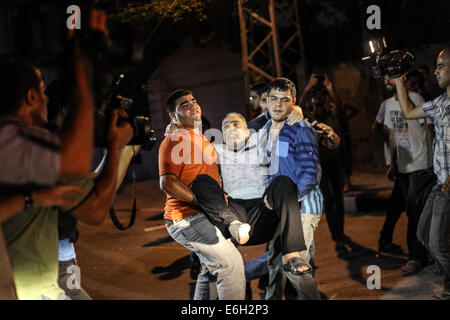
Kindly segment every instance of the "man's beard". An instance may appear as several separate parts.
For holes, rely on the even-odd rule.
[[[396,89],[395,86],[388,85],[390,86],[386,86],[386,89],[389,94],[393,94],[394,93]]]

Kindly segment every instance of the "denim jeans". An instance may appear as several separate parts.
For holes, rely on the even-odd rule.
[[[442,186],[437,184],[433,188],[427,199],[417,230],[417,237],[422,244],[426,247],[434,260],[438,268],[445,276],[444,280],[445,290],[450,291],[450,194],[442,191]]]
[[[344,234],[344,217],[345,211],[344,202],[343,185],[340,171],[335,169],[333,170],[328,170],[322,165],[323,173],[320,184],[320,188],[323,194],[324,200],[324,208],[328,225],[330,230],[333,241],[342,241]]]
[[[423,264],[426,260],[426,250],[422,244],[419,241],[416,235],[418,226],[422,211],[424,206],[417,201],[420,195],[418,188],[422,173],[427,170],[419,170],[409,173],[398,173],[397,178],[399,181],[403,191],[404,197],[406,201],[406,211],[408,219],[407,234],[407,242],[409,254],[409,260],[415,260],[418,262]]]
[[[404,198],[403,191],[399,179],[395,179],[394,186],[389,201],[389,205],[386,212],[386,216],[381,233],[380,231],[379,245],[386,245],[393,242],[393,235],[396,224],[405,208],[405,204],[406,202]]]
[[[307,250],[301,252],[300,255],[303,260],[308,262],[312,265],[314,265],[315,246],[314,241],[314,235],[315,231],[318,227],[318,225],[321,219],[322,214],[316,214],[302,213],[301,216],[305,243]]]
[[[210,294],[210,281],[212,287],[217,287],[218,298],[222,300],[244,300],[245,296],[245,284],[244,265],[241,255],[230,239],[225,239],[219,229],[213,225],[203,213],[199,213],[181,220],[172,221],[165,220],[166,227],[171,237],[181,245],[196,253],[202,265],[202,270],[198,277],[194,297],[195,300],[206,300],[212,298]]]
[[[58,283],[60,287],[64,290],[66,295],[72,300],[92,300],[88,293],[81,287],[81,277],[80,270],[77,264],[75,259],[72,259],[68,261],[59,261],[59,270]]]

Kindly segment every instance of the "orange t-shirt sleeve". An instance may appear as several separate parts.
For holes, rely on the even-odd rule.
[[[179,177],[182,169],[182,163],[178,164],[173,163],[171,156],[172,156],[172,151],[175,146],[183,139],[179,136],[181,140],[177,140],[171,141],[172,134],[169,134],[163,141],[160,146],[158,159],[159,167],[159,175],[162,176],[168,174],[174,174]]]

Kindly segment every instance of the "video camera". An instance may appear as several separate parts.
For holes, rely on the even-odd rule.
[[[374,78],[379,78],[383,77],[386,79],[396,78],[408,71],[411,67],[410,63],[416,58],[414,56],[408,49],[388,51],[385,37],[369,41],[369,43],[372,54],[373,55],[361,58],[364,62],[368,62],[371,73]]]

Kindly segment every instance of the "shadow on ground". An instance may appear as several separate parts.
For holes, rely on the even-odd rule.
[[[158,277],[158,279],[163,280],[169,280],[174,279],[182,275],[184,270],[189,269],[190,269],[190,261],[189,254],[179,259],[178,259],[168,266],[165,267],[161,266],[154,267],[151,272],[151,273],[156,274],[164,273]]]
[[[406,257],[399,256],[385,255],[372,249],[363,246],[352,241],[351,246],[350,244],[351,249],[348,253],[340,257],[343,260],[347,261],[347,268],[350,278],[360,284],[365,285],[367,284],[367,277],[370,273],[363,274],[363,270],[367,270],[367,267],[372,265],[377,266],[382,270],[393,270],[401,268],[406,262]],[[381,287],[381,291],[388,291],[392,288]]]

